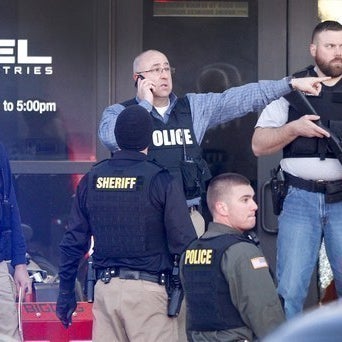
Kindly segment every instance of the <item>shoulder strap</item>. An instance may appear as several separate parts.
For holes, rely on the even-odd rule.
[[[314,69],[314,65],[309,65],[309,66],[301,70],[294,73],[293,76],[297,78],[307,77],[314,76],[313,73]]]
[[[135,98],[131,98],[133,99],[130,99],[121,103],[121,105],[123,105],[125,107],[129,107],[127,106],[138,104]]]

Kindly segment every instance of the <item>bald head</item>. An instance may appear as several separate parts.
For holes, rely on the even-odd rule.
[[[157,50],[146,50],[140,54],[134,59],[133,64],[133,73],[138,73],[142,71],[149,70],[155,66],[159,66],[161,59],[164,63],[162,64],[169,64],[169,62],[166,56],[161,52]]]

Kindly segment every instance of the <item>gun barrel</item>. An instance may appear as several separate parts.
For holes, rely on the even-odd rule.
[[[307,107],[311,114],[312,113],[316,115],[318,115],[316,111],[307,98],[304,94],[305,93],[299,92],[301,91],[296,91],[298,95],[304,103],[306,107]]]

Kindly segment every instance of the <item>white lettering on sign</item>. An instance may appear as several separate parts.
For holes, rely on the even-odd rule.
[[[152,137],[153,145],[157,147],[164,146],[170,146],[183,145],[183,138],[186,145],[192,145],[193,141],[191,135],[190,129],[171,129],[169,130],[157,130],[153,131]]]
[[[16,64],[14,63],[22,64],[52,64],[52,56],[28,56],[28,40],[21,39],[17,40],[9,39],[0,39],[0,64]]]
[[[35,56],[29,55],[29,47],[28,40],[24,39],[0,39],[0,73],[7,75],[52,75],[53,73],[52,60],[52,56]]]

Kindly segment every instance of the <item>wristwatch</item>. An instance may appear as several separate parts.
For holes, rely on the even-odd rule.
[[[288,84],[291,90],[291,91],[295,91],[296,89],[293,87],[292,82],[292,81],[294,77],[293,76],[289,76],[288,79]]]

